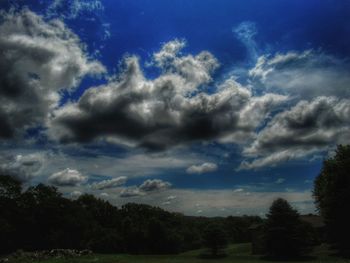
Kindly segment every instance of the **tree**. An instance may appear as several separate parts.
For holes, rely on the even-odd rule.
[[[344,256],[350,257],[350,244],[349,240],[350,234],[350,213],[349,209],[350,201],[350,145],[345,146],[339,145],[336,150],[334,156],[324,160],[321,172],[315,180],[313,193],[316,205],[321,215],[325,219],[328,241]]]
[[[222,255],[224,254],[219,254],[220,250],[226,248],[228,242],[227,239],[226,234],[223,230],[222,226],[218,224],[213,223],[208,225],[204,232],[203,238],[204,240],[204,245],[208,248],[210,249],[212,258],[213,257],[217,257]]]
[[[6,175],[0,175],[0,198],[13,199],[14,199],[18,198],[21,194],[22,186],[20,181],[10,176]]]
[[[4,175],[0,175],[0,254],[7,253],[13,250],[18,246],[18,242],[20,233],[17,226],[21,223],[21,219],[18,215],[20,211],[18,204],[19,198],[21,194],[22,187],[21,182],[17,180],[10,176]]]
[[[267,220],[265,224],[265,231],[264,236],[266,255],[271,258],[284,259],[296,258],[304,255],[310,251],[312,241],[305,237],[307,237],[304,232],[306,225],[300,221],[298,212],[294,209],[291,206],[286,200],[279,198],[273,202],[267,215]]]

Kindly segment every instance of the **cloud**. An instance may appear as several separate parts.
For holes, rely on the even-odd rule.
[[[171,195],[167,197],[166,200],[169,201],[175,200],[177,197],[178,196]]]
[[[99,11],[103,11],[104,7],[101,1],[97,0],[54,0],[49,6],[47,10],[47,16],[49,17],[53,17],[58,16],[63,19],[74,19],[82,15],[87,12],[92,14]]]
[[[277,184],[281,184],[285,182],[287,180],[284,178],[279,178],[274,182]]]
[[[145,195],[144,194],[138,187],[134,186],[135,187],[131,187],[125,188],[121,191],[119,196],[123,198],[127,198],[139,196]]]
[[[252,161],[245,161],[241,163],[240,169],[253,169],[266,166],[273,166],[279,163],[287,160],[301,158],[321,151],[325,151],[338,144],[345,144],[349,143],[350,139],[349,131],[350,127],[350,99],[341,99],[334,97],[326,97],[322,96],[309,101],[304,100],[299,102],[289,110],[286,110],[274,116],[272,120],[259,132],[255,140],[248,146],[244,148],[243,152],[244,156],[256,158]]]
[[[232,29],[238,39],[246,46],[248,54],[248,56],[251,60],[255,62],[257,60],[258,56],[258,48],[255,39],[254,39],[257,32],[256,24],[254,22],[250,21],[244,21],[237,26]]]
[[[302,52],[294,52],[290,51],[284,54],[280,53],[273,55],[264,55],[259,58],[254,68],[249,71],[249,75],[254,86],[259,87],[264,90],[270,90],[284,93],[291,94],[300,98],[312,98],[316,96],[327,96],[350,97],[350,74],[349,76],[350,65],[349,61],[342,59],[318,51],[310,50]]]
[[[4,155],[0,156],[0,172],[1,174],[13,176],[13,177],[18,179],[23,182],[26,182],[30,180],[34,177],[37,176],[45,161],[45,156],[39,153],[30,153],[32,154],[21,155],[23,154],[11,155]]]
[[[146,192],[160,191],[161,190],[167,189],[172,185],[168,182],[167,182],[157,179],[152,179],[154,180],[149,179],[145,181],[139,186],[139,188],[140,190]]]
[[[106,189],[113,188],[123,185],[127,181],[127,177],[123,176],[122,176],[108,180],[104,180],[100,182],[92,184],[91,186],[93,189],[102,190]]]
[[[183,56],[178,52],[185,44],[177,39],[165,44],[159,52],[154,54],[154,63],[164,71],[159,77],[152,80],[146,79],[142,72],[138,58],[134,56],[127,57],[124,62],[125,68],[119,77],[105,85],[87,89],[77,103],[69,103],[55,111],[49,125],[49,133],[51,137],[62,142],[87,142],[98,139],[109,139],[114,138],[116,142],[124,141],[151,150],[164,150],[174,146],[188,144],[192,142],[213,140],[236,141],[242,142],[243,138],[249,138],[258,125],[267,117],[273,108],[285,101],[288,97],[275,94],[266,94],[259,97],[253,96],[249,88],[242,86],[233,79],[227,79],[217,87],[213,93],[206,92],[202,87],[211,81],[211,72],[217,67],[217,60],[208,52],[204,51],[195,56],[189,55]]]
[[[217,164],[213,163],[209,163],[208,162],[198,165],[193,165],[187,168],[186,172],[190,174],[196,174],[209,173],[217,170],[218,167]]]
[[[79,185],[87,181],[87,177],[82,175],[79,171],[72,169],[67,168],[67,169],[58,172],[51,175],[48,179],[49,183],[50,183],[57,186],[74,186]]]
[[[77,198],[81,196],[82,194],[83,193],[77,190],[76,190],[72,192],[71,192],[70,196],[73,198]]]
[[[21,12],[0,12],[0,121],[2,125],[0,132],[0,138],[10,138],[22,133],[29,128],[44,125],[50,113],[58,104],[60,97],[60,91],[73,89],[79,85],[81,79],[88,74],[98,74],[104,72],[104,67],[98,62],[92,60],[85,54],[83,45],[75,34],[71,31],[59,20],[44,21],[41,17],[24,8]]]
[[[147,194],[160,192],[167,189],[171,187],[171,183],[158,179],[149,179],[145,181],[139,186],[133,186],[125,188],[121,191],[119,196],[125,198],[139,196],[143,196]]]

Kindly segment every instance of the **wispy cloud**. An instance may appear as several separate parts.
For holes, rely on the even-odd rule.
[[[236,36],[245,46],[247,50],[247,54],[249,59],[251,62],[255,62],[259,56],[259,52],[257,44],[255,40],[255,37],[257,33],[258,33],[257,28],[255,23],[251,21],[244,21],[232,29],[233,32]]]

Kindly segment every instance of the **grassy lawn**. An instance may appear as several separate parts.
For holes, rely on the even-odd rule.
[[[267,263],[272,261],[261,260],[258,256],[252,256],[250,253],[250,244],[236,244],[231,246],[227,249],[228,255],[226,258],[212,260],[214,259],[199,259],[198,256],[201,251],[197,250],[184,253],[177,255],[165,255],[161,256],[153,255],[142,255],[138,256],[132,255],[99,255],[99,254],[91,256],[73,259],[61,260],[63,259],[56,259],[38,262],[43,263],[91,263],[95,262],[100,263],[166,263],[204,263],[217,263],[221,262],[223,263],[228,262],[245,263],[256,262]],[[341,259],[328,256],[329,252],[325,249],[319,246],[314,252],[315,259],[303,262],[315,263],[324,262],[334,263],[332,262],[346,263],[350,263],[350,260]],[[15,263],[24,262],[26,261],[19,261]]]

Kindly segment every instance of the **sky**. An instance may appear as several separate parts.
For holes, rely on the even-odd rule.
[[[316,212],[312,197],[313,180],[319,173],[324,159],[332,155],[337,144],[350,144],[350,1],[323,0],[247,0],[243,1],[217,0],[130,0],[0,0],[0,173],[11,175],[22,181],[25,187],[42,183],[56,186],[65,196],[73,199],[84,193],[93,194],[118,206],[131,202],[144,203],[189,215],[214,216],[243,215],[264,215],[273,200],[279,197],[285,198],[303,214]]]

